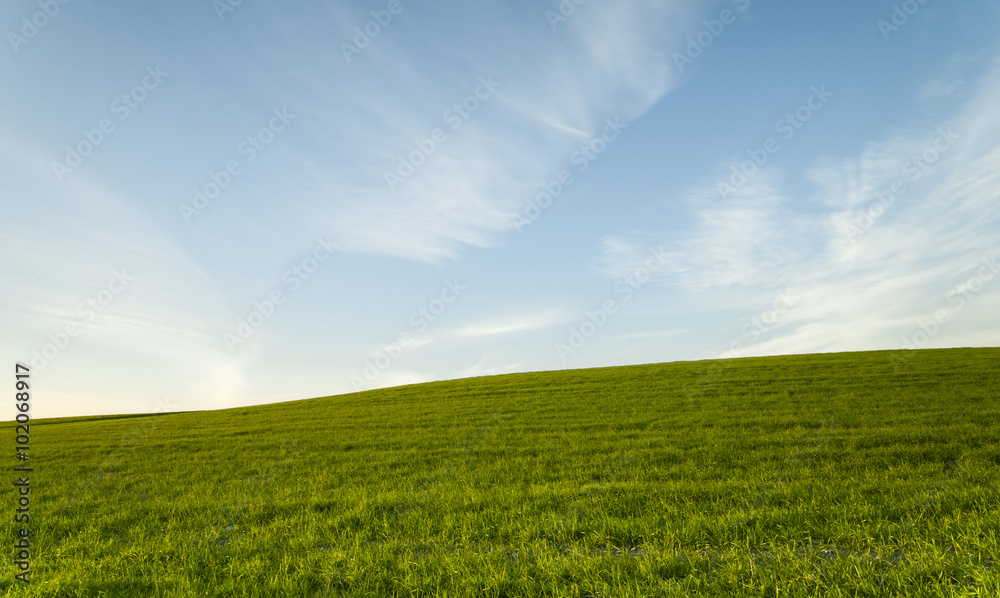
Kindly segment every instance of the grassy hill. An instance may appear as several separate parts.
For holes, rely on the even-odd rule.
[[[1000,594],[1000,512],[1000,348],[833,354],[678,363],[498,376],[427,384],[251,408],[152,416],[42,420],[32,423],[33,580],[28,589],[4,576],[0,593],[12,596],[297,596],[783,596],[994,596]],[[13,423],[3,428],[13,447]]]

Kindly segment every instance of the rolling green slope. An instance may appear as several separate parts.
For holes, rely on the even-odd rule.
[[[444,382],[250,408],[139,417],[42,420],[32,424],[32,584],[14,583],[10,558],[0,594],[14,596],[380,596],[994,596],[1000,594],[1000,348],[831,354],[680,363],[511,375]],[[12,423],[3,428],[13,446]]]

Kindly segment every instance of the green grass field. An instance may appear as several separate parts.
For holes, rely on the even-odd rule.
[[[10,558],[0,594],[12,596],[230,596],[281,597],[358,596],[575,596],[1000,596],[1000,348],[853,353],[693,362],[499,376],[413,386],[251,408],[137,417],[42,420],[32,423],[32,584],[14,583]],[[13,554],[14,524],[8,523],[8,555]],[[13,423],[3,428],[13,453]],[[6,507],[14,513],[13,486]]]

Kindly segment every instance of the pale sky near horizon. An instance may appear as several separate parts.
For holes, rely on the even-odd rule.
[[[492,374],[738,356],[903,348],[1000,346],[1000,5],[986,0],[952,3],[931,0],[814,2],[598,0],[469,2],[204,0],[174,4],[17,0],[0,6],[0,179],[1,362],[31,364],[34,417],[208,409],[292,400],[416,382]]]

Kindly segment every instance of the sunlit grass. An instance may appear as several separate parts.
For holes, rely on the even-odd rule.
[[[261,407],[143,417],[38,421],[33,424],[33,583],[27,588],[13,582],[13,568],[0,587],[6,596],[602,596],[991,596],[1000,593],[997,571],[1000,491],[1000,350],[994,349],[839,354],[682,363],[502,376],[422,385]]]

